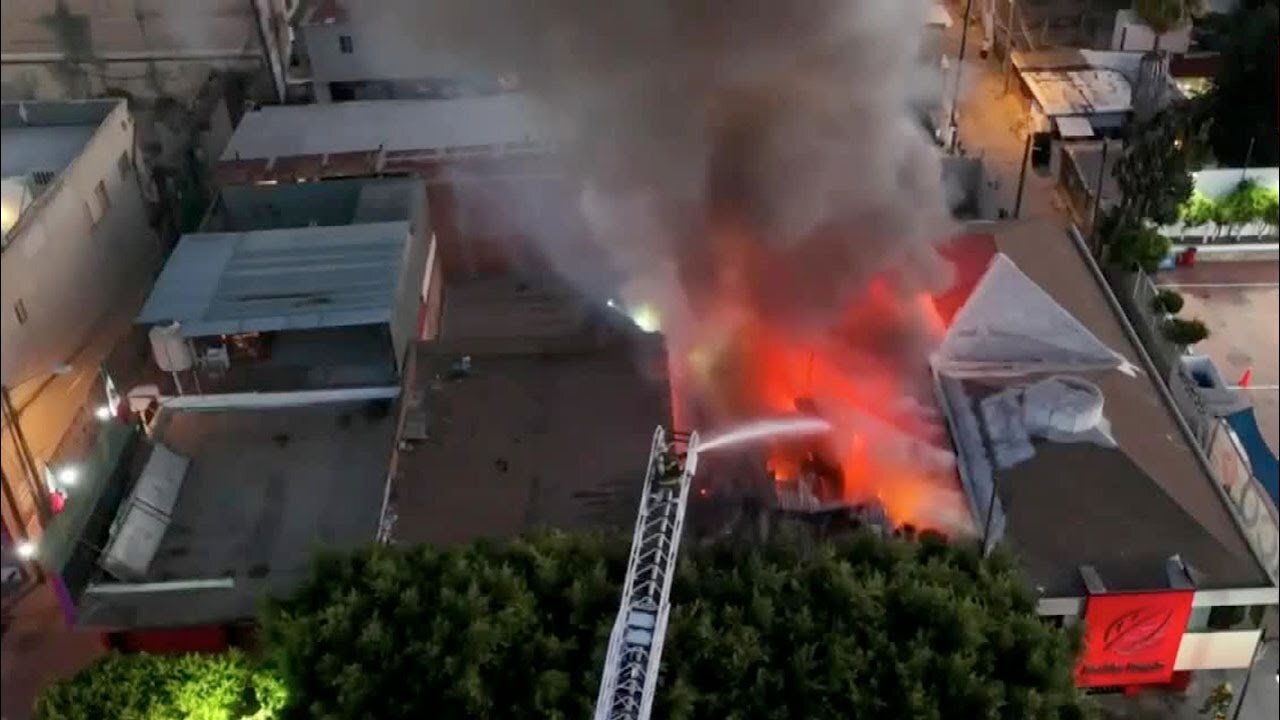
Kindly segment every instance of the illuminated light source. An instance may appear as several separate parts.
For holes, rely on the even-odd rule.
[[[657,332],[660,328],[660,319],[655,309],[648,304],[644,304],[637,307],[631,311],[630,316],[632,320],[638,328],[645,332],[650,333]]]
[[[57,474],[57,480],[59,484],[68,487],[74,486],[78,482],[80,474],[79,469],[73,466],[69,466],[61,469]]]
[[[6,233],[15,225],[18,217],[18,211],[6,203],[0,205],[0,230]]]
[[[112,413],[110,407],[106,405],[102,405],[95,409],[95,417],[102,421],[107,421],[112,417]]]
[[[605,302],[608,307],[616,309],[618,306],[615,300],[610,298]]]
[[[35,557],[37,551],[37,547],[35,543],[30,541],[22,541],[17,544],[15,549],[18,557],[24,560],[29,560]]]

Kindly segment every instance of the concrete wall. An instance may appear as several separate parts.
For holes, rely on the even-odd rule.
[[[458,79],[468,76],[469,67],[457,58],[433,49],[429,39],[405,32],[396,13],[371,8],[357,21],[306,25],[300,28],[300,48],[308,58],[317,102],[329,102],[328,83],[382,80],[399,80]]]
[[[6,99],[61,99],[99,96],[111,90],[146,96],[169,95],[188,97],[194,94],[211,69],[248,71],[261,67],[265,57],[255,5],[247,0],[27,0],[4,3],[0,32],[0,75]]]
[[[1117,11],[1111,46],[1112,51],[1146,51],[1155,48],[1156,33],[1139,18],[1130,8]],[[1159,45],[1162,50],[1172,53],[1185,53],[1189,49],[1192,25],[1188,23],[1183,27],[1160,34]]]
[[[409,185],[414,200],[411,204],[410,226],[411,236],[405,252],[405,259],[402,271],[397,283],[396,302],[390,325],[391,335],[397,369],[402,371],[410,350],[420,331],[418,327],[423,305],[422,291],[427,262],[434,240],[425,204],[426,190],[423,181],[416,181]]]
[[[15,227],[0,259],[0,382],[9,387],[49,374],[55,365],[65,361],[88,340],[95,323],[113,305],[149,286],[160,259],[160,244],[149,223],[136,162],[135,124],[122,102],[106,118],[80,154],[26,212]],[[103,208],[94,194],[100,180],[105,185],[110,206]],[[21,299],[27,319],[20,324],[14,308]],[[128,157],[128,167],[122,172],[121,157]]]

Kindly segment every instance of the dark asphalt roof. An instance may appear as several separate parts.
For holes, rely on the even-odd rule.
[[[1128,589],[1168,587],[1163,561],[1177,553],[1202,575],[1202,587],[1259,587],[1270,583],[1209,474],[1197,459],[1188,436],[1182,432],[1174,411],[1156,388],[1159,380],[1140,367],[1136,373],[1113,370],[1076,373],[1096,385],[1104,398],[1103,411],[1117,447],[1110,449],[1086,442],[1058,443],[1034,439],[1035,457],[996,474],[999,496],[1008,516],[1005,538],[1018,551],[1034,583],[1044,588],[1045,596],[1081,596],[1085,593],[1076,568],[1084,563],[1096,566],[1109,588]],[[1135,365],[1141,356],[1065,228],[1042,220],[973,225],[970,230],[994,235],[997,251],[1010,257],[1019,269],[1083,324],[1099,340]],[[1008,378],[970,378],[961,383],[972,402],[1013,381]]]

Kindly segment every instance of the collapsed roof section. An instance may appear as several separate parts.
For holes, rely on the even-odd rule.
[[[997,253],[968,299],[957,313],[943,341],[931,359],[935,371],[959,377],[988,376],[1015,376],[1036,373],[1119,369],[1128,365],[1123,357],[1100,341],[1093,333],[1017,267],[1006,255]]]

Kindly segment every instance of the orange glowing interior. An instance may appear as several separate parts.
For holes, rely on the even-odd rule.
[[[916,442],[942,446],[937,425],[903,410],[904,400],[927,381],[926,351],[919,352],[919,367],[908,368],[892,353],[881,352],[903,333],[930,343],[940,340],[946,326],[930,295],[921,293],[911,303],[883,277],[869,283],[863,294],[848,305],[839,326],[821,334],[805,333],[766,320],[734,298],[738,274],[732,261],[719,266],[731,276],[720,284],[706,337],[713,337],[687,355],[691,387],[718,418],[742,419],[815,410],[836,427],[835,433],[816,447],[826,461],[838,465],[843,476],[838,499],[853,504],[877,499],[894,522],[932,528],[925,507],[938,486],[937,473],[903,452],[885,452],[886,447],[904,447]],[[815,451],[814,441],[780,441],[767,448],[767,467],[779,483],[792,483],[802,475],[802,466]]]

